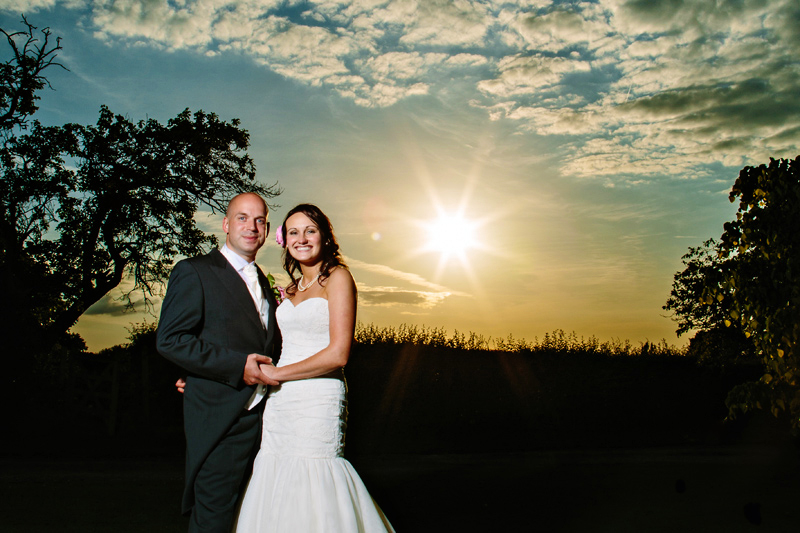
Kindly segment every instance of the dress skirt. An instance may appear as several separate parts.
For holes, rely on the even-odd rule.
[[[316,378],[287,382],[272,389],[266,401],[261,448],[255,460],[253,472],[246,489],[235,531],[249,533],[377,533],[394,531],[351,464],[342,457],[347,416],[346,387],[343,379]]]

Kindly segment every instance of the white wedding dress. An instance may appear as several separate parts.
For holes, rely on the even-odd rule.
[[[262,441],[239,513],[235,530],[244,533],[377,533],[394,531],[351,464],[342,456],[347,413],[346,386],[343,378],[316,378],[286,382],[277,387],[272,387],[267,398],[263,418]],[[329,345],[329,316],[327,300],[323,298],[310,298],[295,306],[287,298],[277,309],[276,316],[284,340],[278,367],[305,359]]]

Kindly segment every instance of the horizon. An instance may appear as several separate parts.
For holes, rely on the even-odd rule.
[[[726,197],[742,167],[800,155],[800,28],[791,0],[774,0],[758,4],[724,3],[711,9],[701,0],[683,2],[680,7],[621,0],[587,2],[534,0],[443,3],[380,0],[247,2],[243,0],[169,3],[0,0],[0,19],[6,32],[20,30],[22,9],[29,23],[62,39],[57,61],[70,70],[48,68],[36,118],[45,125],[96,124],[101,104],[135,122],[151,117],[163,123],[186,109],[214,113],[227,122],[237,117],[249,133],[258,182],[284,188],[269,216],[274,230],[295,203],[315,203],[329,216],[359,289],[358,321],[380,327],[408,324],[499,338],[536,339],[557,330],[600,339],[685,344],[691,335],[675,336],[676,325],[662,309],[687,249],[719,236],[737,209]],[[130,324],[157,320],[141,311],[125,314],[116,289],[90,309],[75,326],[93,352],[125,342]],[[259,266],[285,284],[273,231],[258,256]],[[223,241],[220,215],[200,210],[197,224]]]

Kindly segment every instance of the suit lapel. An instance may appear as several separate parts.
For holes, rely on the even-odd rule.
[[[219,280],[222,286],[231,294],[231,303],[242,307],[245,314],[257,325],[263,329],[263,325],[258,312],[254,304],[253,299],[247,287],[239,274],[222,254],[217,250],[211,252],[212,260],[212,270]]]

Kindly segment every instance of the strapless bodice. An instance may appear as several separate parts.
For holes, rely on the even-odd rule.
[[[276,317],[283,341],[280,360],[277,366],[282,366],[301,361],[327,347],[330,342],[328,301],[320,296],[302,301],[296,307],[288,298],[282,302],[276,311]]]

